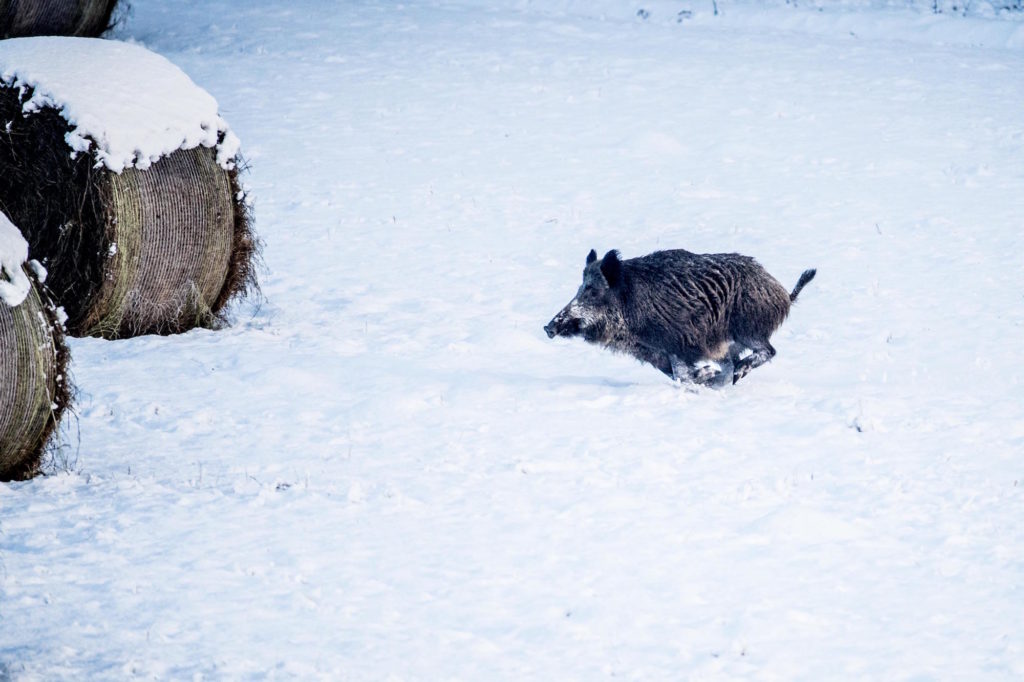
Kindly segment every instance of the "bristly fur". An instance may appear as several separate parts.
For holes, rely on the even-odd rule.
[[[549,335],[582,336],[588,341],[635,357],[678,379],[679,367],[688,367],[693,374],[697,363],[730,355],[736,366],[734,381],[775,354],[768,339],[787,317],[792,296],[752,258],[736,254],[696,254],[683,250],[669,250],[623,261],[617,251],[610,251],[598,262],[595,251],[588,255],[582,284],[575,298],[545,327]],[[803,276],[792,294],[793,298],[814,275],[810,269]]]

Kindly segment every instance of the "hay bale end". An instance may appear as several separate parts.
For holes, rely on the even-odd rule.
[[[27,244],[6,217],[0,212],[0,481],[23,480],[36,474],[64,410],[70,402],[70,390],[67,372],[68,355],[57,310],[46,295],[37,279],[38,269],[26,263]]]

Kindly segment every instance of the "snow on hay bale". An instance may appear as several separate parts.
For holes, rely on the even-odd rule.
[[[0,0],[0,38],[55,35],[97,37],[111,27],[113,13],[119,0]]]
[[[37,269],[27,265],[28,245],[15,227],[0,212],[0,480],[25,479],[36,473],[44,450],[69,400],[68,382],[65,378],[68,355],[56,310],[35,283]]]
[[[39,37],[0,41],[0,207],[23,229],[33,256],[49,270],[48,287],[68,315],[68,333],[115,338],[150,333],[178,333],[197,326],[216,326],[227,301],[256,288],[253,264],[257,244],[250,229],[248,208],[238,179],[239,141],[219,115],[216,101],[167,60],[136,45],[95,39]]]

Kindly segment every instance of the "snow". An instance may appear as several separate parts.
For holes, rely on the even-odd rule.
[[[13,307],[20,305],[27,296],[32,285],[22,267],[28,259],[28,245],[21,233],[10,221],[4,213],[0,212],[0,300],[8,306]]]
[[[231,168],[239,149],[239,140],[219,114],[216,100],[167,59],[138,45],[112,40],[59,37],[35,37],[4,40],[0,44],[0,81],[11,87],[33,88],[33,97],[23,106],[26,116],[43,108],[57,108],[73,129],[65,137],[74,153],[92,153],[99,163],[117,174],[128,167],[147,168],[154,162],[175,151],[200,146],[217,147],[219,164]]]
[[[1024,78],[1024,52],[1012,45],[924,39],[915,34],[924,13],[861,9],[853,20],[881,25],[878,34],[851,36],[829,12],[792,11],[731,3],[732,19],[640,20],[631,11],[604,18],[506,2],[325,3],[138,0],[118,35],[167,56],[217,97],[253,162],[246,180],[265,247],[264,303],[242,305],[231,328],[125,341],[71,340],[79,399],[48,477],[0,487],[0,679],[349,679],[353,680],[1020,679],[1024,674],[1024,470],[1024,368],[1018,358],[1024,323]],[[541,327],[574,296],[589,249],[638,256],[660,248],[751,254],[788,288],[810,266],[819,271],[773,340],[778,356],[732,387],[683,391],[654,369],[579,342],[547,339]]]
[[[832,36],[842,35],[853,39],[890,40],[920,44],[1024,48],[1024,12],[1006,11],[1016,0],[870,0],[694,0],[690,2],[675,0],[647,0],[631,3],[620,0],[450,0],[448,5],[484,8],[503,7],[541,13],[551,18],[660,24],[758,30],[768,27],[774,31],[792,31],[806,34]]]

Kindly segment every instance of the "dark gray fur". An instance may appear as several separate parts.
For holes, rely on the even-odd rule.
[[[708,361],[732,364],[732,383],[775,356],[769,338],[783,322],[801,289],[815,276],[815,269],[804,271],[791,294],[751,257],[734,254],[696,254],[683,250],[659,251],[643,257],[621,260],[617,251],[609,251],[601,261],[593,249],[587,257],[582,283],[575,297],[545,327],[548,336],[582,336],[585,340],[633,356],[658,368],[670,377],[706,384],[718,383],[719,373]]]

